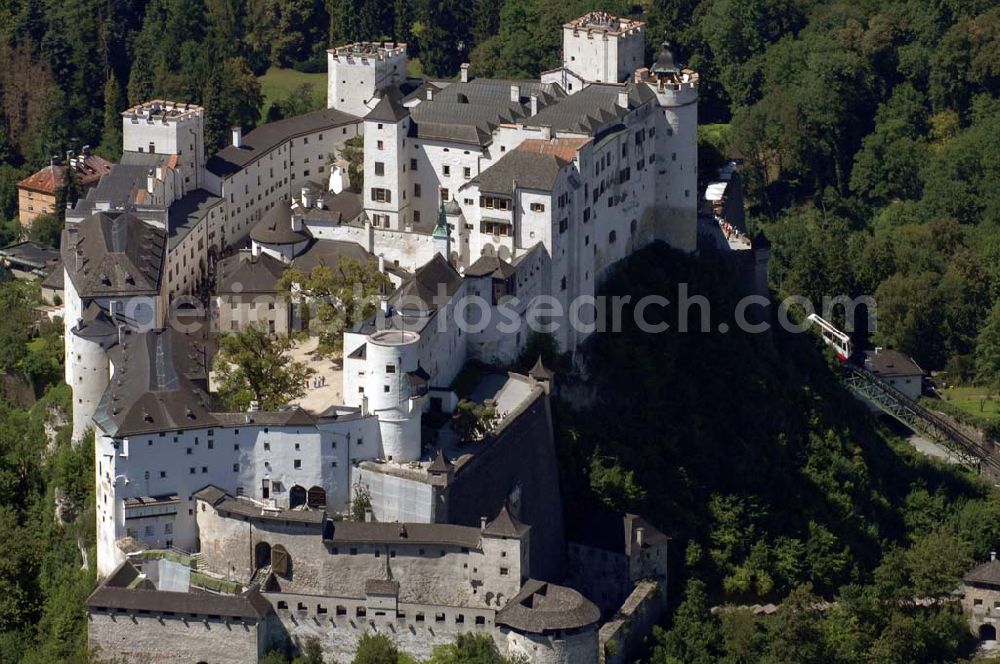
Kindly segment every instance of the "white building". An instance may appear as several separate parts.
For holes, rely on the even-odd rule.
[[[406,77],[406,44],[359,42],[328,50],[328,76],[327,107],[357,116],[364,116],[371,108],[376,95],[402,83]]]

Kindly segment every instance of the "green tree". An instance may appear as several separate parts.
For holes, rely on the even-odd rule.
[[[430,657],[425,664],[506,664],[507,660],[501,656],[492,638],[484,634],[463,633],[458,635],[454,643],[447,644],[435,647]]]
[[[220,398],[234,411],[245,411],[252,401],[256,401],[262,410],[274,411],[305,393],[305,380],[315,372],[302,362],[289,360],[288,354],[293,342],[286,336],[272,336],[256,325],[251,325],[239,332],[227,334],[221,338],[219,351],[214,362]]]
[[[400,652],[392,641],[385,634],[377,634],[365,633],[360,637],[352,664],[397,664],[400,657]]]
[[[452,427],[458,435],[461,441],[479,441],[493,428],[498,418],[497,410],[493,407],[477,403],[463,398],[458,404],[452,418]]]
[[[670,631],[665,631],[659,627],[654,627],[654,635],[656,642],[651,659],[654,664],[711,664],[720,660],[721,631],[719,621],[709,610],[705,584],[697,579],[692,579],[687,582],[684,592],[684,597],[674,614]]]
[[[342,347],[344,331],[352,328],[357,322],[367,319],[375,313],[379,296],[385,294],[392,286],[386,275],[378,271],[377,262],[344,258],[337,263],[335,269],[325,266],[315,266],[308,275],[294,268],[287,270],[277,284],[279,288],[291,292],[294,288],[298,295],[310,301],[316,311],[316,317],[311,322],[319,337],[321,350],[327,353],[337,352]]]
[[[49,246],[59,248],[61,236],[64,224],[57,214],[53,212],[37,216],[31,223],[28,229],[28,236],[30,240]]]
[[[975,354],[977,381],[995,390],[1000,392],[1000,302],[997,302],[990,311],[989,315],[977,338]]]

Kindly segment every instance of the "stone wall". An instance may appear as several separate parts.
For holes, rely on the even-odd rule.
[[[624,664],[633,660],[636,649],[651,632],[661,615],[664,607],[662,596],[663,590],[653,581],[640,581],[625,601],[613,619],[601,626],[599,633],[599,651],[601,664]]]
[[[550,634],[524,634],[507,630],[506,655],[512,658],[523,657],[533,664],[598,664],[598,638],[596,630],[591,626],[582,629]]]
[[[338,662],[350,662],[355,654],[358,640],[366,633],[385,634],[402,650],[420,660],[428,659],[434,647],[453,642],[460,633],[486,633],[494,638],[500,651],[504,651],[506,643],[494,626],[495,612],[491,609],[469,609],[413,603],[399,603],[395,610],[374,609],[365,599],[329,598],[283,593],[264,593],[265,598],[273,605],[286,641],[301,646],[307,639],[314,638],[320,642],[326,657]]]
[[[565,547],[561,505],[549,400],[540,390],[521,413],[513,413],[494,441],[485,444],[489,446],[456,470],[454,482],[449,486],[446,496],[449,522],[464,525],[478,525],[482,516],[492,517],[498,513],[505,502],[510,500],[512,515],[531,527],[530,562],[531,576],[535,579],[557,581],[561,579],[565,554]]]
[[[88,620],[88,644],[90,649],[95,650],[97,661],[112,661],[118,664],[145,664],[149,662],[160,664],[193,664],[199,662],[210,664],[244,664],[256,662],[267,646],[264,625],[240,620],[207,619],[179,616],[116,613],[91,611]]]
[[[980,636],[980,629],[985,625],[992,625],[1000,634],[1000,589],[963,584],[962,588],[964,593],[961,603],[964,615],[969,619],[970,632],[978,637]]]

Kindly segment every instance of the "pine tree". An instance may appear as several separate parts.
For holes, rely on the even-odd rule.
[[[113,69],[110,73],[104,88],[104,113],[103,128],[100,145],[98,151],[103,155],[114,158],[120,154],[122,147],[122,126],[121,113],[127,105],[121,85],[120,85]]]

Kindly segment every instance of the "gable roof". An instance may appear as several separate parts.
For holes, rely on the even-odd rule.
[[[963,582],[991,586],[1000,587],[1000,561],[996,560],[992,560],[976,567],[963,577]]]
[[[217,419],[209,412],[210,399],[203,387],[207,380],[209,359],[206,347],[192,338],[170,329],[127,334],[108,352],[116,370],[95,411],[94,422],[106,434],[118,437],[137,434],[217,425]]]
[[[481,192],[512,195],[515,187],[548,192],[552,190],[562,168],[567,166],[570,162],[555,154],[536,151],[519,147],[509,151],[475,178]]]
[[[292,210],[290,202],[286,199],[280,199],[253,227],[250,233],[251,240],[264,244],[280,245],[295,244],[307,241],[312,238],[312,234],[304,224],[298,231],[292,229]]]
[[[647,85],[630,83],[625,85],[615,84],[594,83],[587,86],[582,90],[554,105],[542,109],[534,116],[524,121],[527,126],[546,126],[558,131],[580,133],[595,136],[618,124],[627,113],[655,99],[655,94]],[[627,93],[627,107],[619,106],[619,93]]]
[[[298,136],[360,122],[358,117],[333,109],[324,109],[261,125],[243,136],[241,148],[229,144],[207,160],[206,169],[217,176],[224,177],[239,171],[253,161],[268,153],[285,141]]]
[[[391,90],[384,94],[372,110],[365,117],[365,121],[372,121],[394,123],[398,122],[409,115],[409,110],[400,103],[400,95],[396,90]]]
[[[884,349],[876,351],[865,351],[866,364],[870,364],[870,370],[877,375],[886,377],[923,375],[924,371],[917,363],[908,356],[898,351],[890,349]]]
[[[469,277],[490,277],[498,279],[506,279],[516,273],[516,268],[509,263],[498,257],[483,255],[465,270],[464,276]]]
[[[216,292],[220,294],[263,293],[278,293],[277,283],[287,267],[283,262],[265,253],[255,256],[250,252],[242,251],[237,254],[226,258],[219,262],[217,267],[218,281]]]
[[[412,278],[403,283],[391,297],[390,302],[395,306],[400,304],[399,309],[404,311],[416,304],[422,304],[426,311],[435,311],[438,307],[437,299],[440,284],[444,286],[443,291],[449,297],[454,294],[461,285],[462,277],[440,253],[435,253],[431,260],[416,270]]]
[[[165,256],[166,234],[162,229],[147,223],[130,213],[99,212],[64,230],[62,244],[62,258],[70,278],[81,297],[92,297],[122,295],[155,295],[159,293]]]

